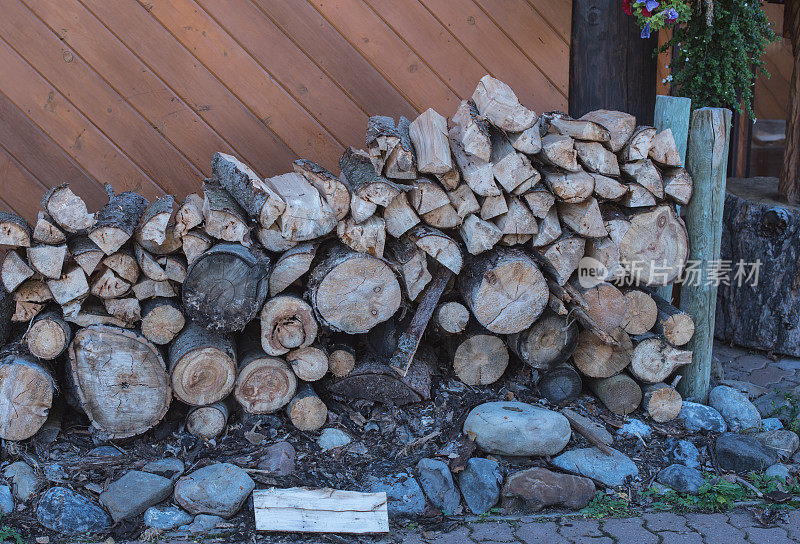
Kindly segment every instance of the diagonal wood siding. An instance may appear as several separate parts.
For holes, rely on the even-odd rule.
[[[510,84],[525,104],[537,110],[567,109],[571,1],[565,0],[61,0],[0,0],[0,184],[0,210],[15,210],[31,220],[37,215],[40,195],[49,187],[67,181],[96,209],[106,201],[101,185],[107,182],[119,190],[135,189],[150,198],[168,192],[181,195],[198,189],[200,180],[209,174],[211,155],[217,150],[239,155],[264,177],[285,172],[296,157],[309,157],[338,172],[337,159],[347,145],[362,146],[366,120],[371,114],[412,117],[430,106],[449,117],[461,99],[470,96],[478,79],[487,72]]]

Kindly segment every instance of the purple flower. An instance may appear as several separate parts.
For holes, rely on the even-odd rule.
[[[648,11],[652,11],[659,7],[660,4],[661,3],[655,0],[646,0],[645,3],[645,7]]]
[[[651,28],[650,26],[650,22],[648,21],[642,29],[641,34],[641,39],[645,39],[650,37],[650,32]]]
[[[662,12],[667,19],[671,21],[678,19],[679,15],[677,11],[673,8],[668,8],[670,9],[665,10]]]

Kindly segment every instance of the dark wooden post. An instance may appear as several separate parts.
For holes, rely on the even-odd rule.
[[[800,0],[787,0],[784,9],[784,22],[783,35],[791,40],[794,61],[789,93],[789,104],[787,110],[785,156],[778,189],[781,197],[791,203],[800,203]]]
[[[658,44],[656,32],[648,39],[642,39],[635,18],[624,13],[620,0],[573,0],[572,19],[572,40],[570,52],[569,112],[574,118],[596,109],[608,109],[626,111],[636,116],[638,124],[652,125],[656,94],[657,66],[653,53]]]

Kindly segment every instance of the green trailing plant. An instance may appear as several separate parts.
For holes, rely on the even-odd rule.
[[[15,544],[25,544],[21,534],[15,529],[4,524],[0,524],[0,544],[6,544],[4,543]]]
[[[619,496],[609,495],[603,492],[598,492],[587,506],[580,511],[583,517],[597,519],[623,517],[627,517],[631,515],[629,501]]]
[[[676,94],[691,98],[695,106],[723,107],[742,112],[743,108],[750,117],[754,118],[752,104],[754,83],[760,72],[768,75],[762,57],[767,45],[777,38],[759,0],[693,0],[691,4],[692,14],[685,23],[675,26],[671,40],[662,46],[659,51],[668,51],[674,47],[675,55],[671,63],[671,75],[667,78]]]

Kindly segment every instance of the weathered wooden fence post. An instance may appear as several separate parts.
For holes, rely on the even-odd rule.
[[[655,104],[654,121],[655,128],[660,132],[670,127],[683,164],[685,165],[687,144],[691,110],[691,98],[657,95]],[[658,294],[667,301],[672,301],[673,285],[666,285],[657,290]]]
[[[714,333],[717,286],[714,280],[720,254],[720,250],[731,120],[731,111],[723,108],[699,108],[692,113],[686,157],[686,167],[694,180],[694,194],[686,209],[686,220],[690,246],[689,264],[680,293],[680,307],[693,317],[695,324],[695,333],[687,348],[693,351],[693,363],[685,367],[679,389],[684,398],[691,398],[699,402],[706,402],[709,387]]]

